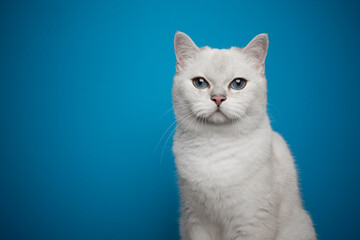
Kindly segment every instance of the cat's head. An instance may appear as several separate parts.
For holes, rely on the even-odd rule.
[[[213,49],[208,47],[198,48],[188,35],[181,32],[177,32],[174,39],[176,57],[177,61],[176,68],[176,73],[173,84],[173,100],[175,113],[179,126],[182,122],[188,126],[197,124],[200,125],[208,125],[213,127],[236,124],[240,125],[248,124],[253,125],[258,123],[266,114],[266,104],[267,100],[266,95],[267,90],[264,72],[264,64],[268,46],[268,39],[267,34],[261,34],[255,37],[246,47],[242,48],[233,47],[229,49]],[[249,128],[252,126],[245,126],[244,127]]]

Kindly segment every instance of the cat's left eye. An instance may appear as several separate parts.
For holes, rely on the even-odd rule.
[[[236,90],[240,90],[244,88],[246,86],[247,80],[243,78],[235,78],[230,84],[229,86],[233,89]]]

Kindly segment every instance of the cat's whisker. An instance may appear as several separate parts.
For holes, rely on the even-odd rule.
[[[158,142],[155,148],[156,151],[162,141],[166,134],[174,124],[176,124],[177,121],[175,120],[165,131]],[[190,113],[189,115],[191,115]]]
[[[157,150],[159,146],[166,134],[174,124],[176,124],[177,121],[175,120],[165,131],[162,135],[155,148],[155,152]],[[172,108],[169,109],[162,114],[159,119],[160,119],[167,113],[172,110],[174,109]],[[184,106],[187,106],[185,103]],[[191,114],[192,113],[188,114],[191,115]]]
[[[164,146],[161,153],[160,163],[162,162],[162,158],[163,158],[164,151],[168,142],[170,138],[177,128],[179,126],[187,119],[193,115],[191,113],[189,114],[181,120],[181,122],[176,125],[178,126],[175,126],[175,127],[169,135],[168,138],[167,138]]]
[[[173,107],[169,109],[164,112],[159,118],[159,120],[163,118],[161,117],[165,117],[163,116],[165,115],[171,111],[172,109],[173,111]]]
[[[157,149],[164,137],[171,127],[175,124],[176,124],[176,119],[165,131],[158,142],[155,148],[155,151]]]
[[[276,119],[274,115],[270,113],[269,109],[266,109],[265,112],[267,113],[271,120],[271,122],[276,122]],[[273,106],[278,112],[280,112],[279,108],[278,108],[274,105],[268,103],[269,106]]]
[[[275,105],[268,102],[267,101],[267,105],[272,107],[278,111],[279,112],[281,112],[280,108]]]

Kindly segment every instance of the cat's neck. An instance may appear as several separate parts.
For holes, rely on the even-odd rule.
[[[189,124],[182,124],[177,127],[177,134],[182,135],[187,137],[185,138],[235,138],[248,137],[256,132],[262,131],[266,132],[271,130],[270,122],[267,115],[262,118],[255,121],[254,119],[250,120],[235,122],[227,124],[218,124],[220,125],[212,124],[200,123],[189,122]]]

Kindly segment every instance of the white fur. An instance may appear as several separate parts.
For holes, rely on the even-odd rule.
[[[268,46],[267,34],[261,34],[256,37],[243,49],[238,48],[224,49],[198,48],[186,34],[179,32],[175,36],[175,49],[177,60],[177,70],[173,84],[173,101],[176,118],[178,123],[173,146],[179,178],[182,204],[182,216],[180,222],[180,229],[182,240],[287,240],[315,240],[316,236],[309,216],[303,208],[298,187],[297,175],[293,158],[283,138],[271,129],[266,111],[267,97],[266,79],[264,73],[264,64]],[[237,77],[248,79],[245,89],[235,90],[229,88],[230,82]],[[204,77],[210,84],[210,88],[202,89],[195,88],[191,79],[199,76]],[[220,106],[221,112],[217,111],[217,106],[210,98],[214,95],[222,95],[228,97]]]

